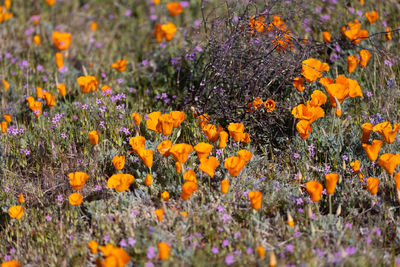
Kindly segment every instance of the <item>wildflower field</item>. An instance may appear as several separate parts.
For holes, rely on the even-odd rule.
[[[0,267],[23,266],[381,266],[400,266],[400,102],[400,2],[396,0],[192,0],[177,2],[170,0],[0,0]]]

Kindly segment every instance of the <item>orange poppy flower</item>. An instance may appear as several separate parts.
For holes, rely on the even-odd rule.
[[[71,43],[72,39],[72,35],[69,33],[63,33],[56,31],[54,33],[53,31],[52,37],[54,45],[56,46],[58,50],[67,50],[69,47]]]
[[[21,192],[18,196],[18,202],[21,204],[25,203],[25,201],[24,197],[22,193]]]
[[[191,145],[184,143],[179,143],[181,144],[176,144],[172,146],[169,152],[173,157],[175,160],[182,164],[186,162],[190,153],[193,152],[193,148]]]
[[[134,112],[134,113],[131,114],[132,118],[137,126],[140,125],[141,119],[141,117],[139,113]]]
[[[194,150],[195,150],[199,159],[199,160],[203,158],[207,158],[213,149],[213,146],[210,144],[202,142],[201,142],[194,146]]]
[[[247,163],[252,157],[252,153],[250,151],[243,149],[241,151],[240,149],[237,153],[240,159],[246,162]]]
[[[145,181],[145,185],[148,187],[152,185],[153,181],[152,175],[151,174],[147,174],[144,183]]]
[[[76,190],[81,190],[85,184],[88,179],[89,175],[83,172],[75,172],[73,173],[69,173],[68,176],[70,179],[69,184]]]
[[[91,31],[96,31],[98,27],[98,24],[97,23],[93,21],[92,23],[91,21],[90,27]]]
[[[214,142],[218,140],[219,136],[219,132],[217,130],[216,126],[212,124],[207,124],[203,127],[202,128],[203,132],[205,133],[207,137],[210,142]]]
[[[186,211],[182,211],[181,213],[180,211],[180,215],[186,218],[188,217],[188,213]]]
[[[95,130],[88,133],[89,140],[91,145],[94,146],[98,144],[99,138],[98,132]]]
[[[169,140],[164,140],[164,141],[160,143],[157,147],[158,152],[162,155],[162,156],[167,157],[170,155],[169,150],[170,150],[172,146],[172,142]]]
[[[46,2],[49,6],[53,6],[56,2],[56,0],[45,0]]]
[[[151,168],[153,164],[153,154],[154,154],[153,150],[149,149],[145,149],[143,148],[138,151],[138,155],[141,159],[145,165],[146,166],[149,168]]]
[[[6,114],[5,113],[4,118],[7,123],[11,123],[12,122],[12,118],[10,114]]]
[[[40,98],[43,99],[44,97],[43,91],[41,87],[37,86],[36,89],[36,98]]]
[[[41,43],[41,39],[39,35],[34,35],[33,37],[33,41],[36,45],[40,45]]]
[[[371,53],[368,50],[364,49],[359,52],[360,58],[360,62],[359,60],[360,67],[364,68],[365,67],[367,66],[368,62],[369,61],[371,57]]]
[[[169,114],[164,114],[159,117],[158,122],[156,127],[157,131],[158,132],[162,133],[164,136],[168,136],[172,133],[174,122],[174,121],[171,115]]]
[[[105,258],[105,260],[103,260],[99,261],[100,265],[100,266],[104,266],[108,267],[109,266],[113,266],[122,267],[126,265],[130,262],[130,256],[121,248],[114,247],[112,244],[108,244],[105,246],[100,246],[100,250],[103,254]]]
[[[388,40],[392,40],[391,29],[390,27],[386,27],[385,38]]]
[[[98,243],[96,241],[92,240],[89,242],[87,243],[89,244],[87,244],[92,254],[97,254],[98,248]]]
[[[373,127],[373,131],[378,133],[384,138],[385,142],[389,144],[393,143],[397,134],[400,129],[400,123],[398,123],[394,124],[394,128],[392,129],[391,123],[387,121],[378,124]]]
[[[1,267],[20,267],[20,263],[18,261],[14,260],[7,260],[9,261],[4,261],[1,265]]]
[[[376,21],[379,17],[379,16],[378,12],[374,11],[370,11],[372,12],[365,12],[365,15],[369,22],[371,24],[375,22],[376,22]]]
[[[250,199],[252,208],[256,210],[259,210],[261,208],[262,202],[262,193],[259,191],[252,191],[248,193],[248,195]]]
[[[89,76],[84,76],[78,77],[77,81],[81,88],[82,93],[88,94],[91,90],[93,92],[97,91],[98,87],[98,82],[96,77],[87,75]]]
[[[241,138],[240,142],[245,143],[250,143],[251,141],[249,133],[243,133],[242,140]]]
[[[63,67],[64,66],[63,55],[59,52],[58,51],[55,55],[57,69],[59,69]]]
[[[57,88],[61,97],[65,97],[66,95],[66,88],[65,84],[59,84],[58,83]]]
[[[83,198],[83,196],[79,193],[72,193],[68,198],[70,204],[74,206],[78,206],[82,204]]]
[[[122,170],[124,168],[125,162],[125,156],[115,156],[112,160],[112,162],[116,170]]]
[[[128,174],[124,174],[118,173],[120,174],[115,174],[110,177],[107,182],[107,187],[111,189],[115,189],[116,191],[121,192],[128,190],[130,186],[134,181],[135,179],[133,175]]]
[[[372,124],[367,122],[362,125],[362,132],[363,130],[362,137],[362,143],[366,143],[368,142],[371,131],[373,131],[373,126]]]
[[[396,154],[386,153],[380,156],[378,160],[378,165],[384,168],[389,175],[391,175],[393,174],[395,169],[400,163],[400,154]]]
[[[172,40],[174,36],[177,31],[177,27],[171,22],[169,22],[166,24],[161,25],[161,31],[163,32],[163,36],[166,40],[168,42]]]
[[[162,209],[156,209],[155,212],[158,222],[161,222],[163,220],[164,210]]]
[[[380,181],[379,179],[374,177],[371,177],[367,179],[367,188],[371,195],[375,195],[377,194]]]
[[[300,135],[300,136],[303,140],[307,139],[312,131],[312,129],[310,121],[306,120],[301,120],[296,124],[296,128]]]
[[[311,198],[313,202],[318,202],[321,198],[323,188],[322,184],[316,181],[312,180],[306,183],[306,189]]]
[[[105,85],[101,87],[101,91],[106,92],[105,95],[108,96],[112,90],[110,86],[106,85]]]
[[[247,104],[246,108],[246,112],[254,112],[256,110],[260,107],[261,107],[263,102],[261,98],[260,97],[256,97],[253,101]]]
[[[276,105],[275,101],[271,99],[267,99],[264,104],[264,105],[267,109],[267,112],[271,113],[272,112],[273,112],[276,106]]]
[[[146,141],[145,137],[141,136],[138,136],[130,138],[129,142],[129,146],[130,144],[134,153],[139,154],[139,151],[143,149],[145,149],[145,141]]]
[[[221,148],[221,149],[226,147],[227,141],[229,137],[229,134],[225,131],[221,131],[219,134],[219,148]]]
[[[164,34],[162,30],[162,25],[160,24],[156,24],[154,28],[153,34],[157,42],[159,42],[159,43],[163,41]]]
[[[221,189],[220,189],[222,194],[227,194],[229,191],[229,187],[230,185],[229,180],[225,179],[223,179],[220,183],[220,185]]]
[[[246,162],[238,157],[234,156],[233,157],[229,157],[225,160],[224,165],[224,166],[229,172],[230,176],[237,177],[239,174],[246,164]]]
[[[2,80],[3,88],[6,92],[9,88],[10,86],[10,85],[6,80]]]
[[[167,191],[163,191],[165,192],[161,193],[161,197],[163,201],[168,201],[170,197],[170,195]]]
[[[329,95],[329,99],[332,106],[336,108],[336,102],[335,97],[340,104],[348,97],[356,97],[358,96],[362,98],[363,94],[359,85],[357,81],[347,78],[343,75],[339,75],[336,79],[334,83],[329,82],[331,81],[324,80],[323,86],[324,85],[325,86],[327,91]]]
[[[179,162],[175,162],[175,168],[177,173],[182,173],[182,164]]]
[[[34,101],[30,107],[31,109],[34,113],[36,117],[39,117],[42,113],[42,103],[39,101]]]
[[[174,111],[170,112],[170,114],[172,116],[173,122],[173,126],[174,128],[178,128],[185,119],[185,114],[183,112],[179,111]]]
[[[309,58],[309,59],[303,61],[302,64],[302,69],[301,73],[306,80],[306,81],[310,83],[315,81],[322,76],[322,72],[329,71],[329,65],[318,60],[313,58]]]
[[[44,98],[46,102],[46,105],[50,108],[54,107],[56,105],[55,98],[52,94],[46,91],[43,95],[44,95]]]
[[[265,251],[264,247],[260,246],[258,246],[257,249],[257,253],[259,258],[261,259],[265,258]],[[269,266],[274,266],[276,267],[276,265],[271,265]]]
[[[323,39],[325,43],[331,42],[331,34],[327,31],[323,31],[325,32],[322,32]]]
[[[126,69],[127,65],[127,61],[126,59],[122,59],[120,60],[119,60],[115,62],[111,65],[111,69],[112,68],[118,71],[119,72],[124,72]]]
[[[7,122],[6,121],[2,121],[0,125],[1,129],[1,130],[3,134],[7,132]]]
[[[189,181],[188,181],[184,183],[182,187],[181,198],[184,200],[188,200],[191,196],[197,189],[197,184],[193,182]]]
[[[336,187],[336,185],[339,179],[339,175],[336,173],[330,173],[325,176],[326,182],[326,191],[328,195],[330,195],[334,194]]]
[[[347,72],[349,73],[353,73],[355,70],[357,66],[358,62],[358,61],[356,56],[348,56],[347,59]]]
[[[159,242],[158,244],[159,256],[160,260],[164,261],[168,259],[169,257],[170,252],[171,248],[170,247],[167,243],[163,242]]]
[[[218,159],[212,156],[208,158],[200,158],[200,162],[199,169],[207,174],[212,178],[213,178],[215,169],[218,167],[219,163]]]
[[[309,101],[309,105],[312,107],[318,107],[326,103],[327,99],[327,97],[322,91],[318,90],[314,90],[311,96],[311,100]]]
[[[11,218],[21,219],[23,215],[24,209],[22,206],[13,206],[9,208],[8,213]]]
[[[362,144],[362,145],[364,149],[367,154],[368,157],[372,162],[376,160],[378,157],[379,152],[381,147],[383,143],[383,141],[377,140],[373,140],[371,145],[367,144]]]
[[[157,127],[159,118],[161,117],[161,112],[157,111],[156,112],[152,112],[148,114],[147,113],[148,119],[146,121],[147,128],[152,131],[158,132]]]
[[[229,135],[237,142],[240,142],[242,138],[244,130],[244,125],[241,123],[230,123],[228,126]]]
[[[355,161],[350,163],[351,168],[352,168],[355,173],[359,173],[361,168],[360,161],[358,160]]]
[[[197,183],[196,173],[192,170],[189,170],[185,172],[184,176],[184,180],[186,181],[190,181],[196,183]]]
[[[304,86],[302,77],[298,77],[294,78],[293,82],[293,86],[300,92],[304,91],[305,90],[305,86]]]
[[[171,2],[166,5],[168,11],[170,15],[170,16],[174,17],[182,13],[183,11],[183,9],[180,3],[178,2]]]
[[[369,34],[367,30],[362,30],[361,27],[361,22],[360,24],[356,18],[354,21],[355,22],[348,22],[347,27],[345,26],[342,27],[342,31],[345,36],[354,44],[358,44],[363,40],[369,37]]]
[[[308,105],[300,104],[294,108],[293,107],[292,114],[297,119],[309,121],[311,123],[318,119],[319,118],[324,117],[325,114],[323,109],[321,107],[317,106],[312,106],[310,101],[306,104]]]

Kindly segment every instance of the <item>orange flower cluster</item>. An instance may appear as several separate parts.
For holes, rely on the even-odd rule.
[[[4,6],[0,6],[0,24],[14,17],[14,15],[11,11],[10,13],[9,11],[11,7],[11,1],[5,1],[4,4]]]
[[[135,136],[137,137],[133,137],[129,140],[129,144],[130,144],[132,148],[132,152],[136,153],[141,159],[145,165],[149,168],[151,168],[153,164],[153,150],[149,149],[145,149],[145,138],[142,136]]]
[[[247,112],[253,112],[255,111],[263,105],[263,102],[265,107],[267,108],[267,112],[271,112],[275,109],[276,105],[275,101],[274,101],[271,99],[267,99],[265,102],[265,104],[263,101],[260,97],[256,97],[253,101],[247,104],[246,109]]]
[[[304,140],[308,138],[312,130],[311,124],[316,120],[325,116],[324,110],[320,107],[325,103],[327,99],[326,95],[322,92],[316,89],[311,96],[311,100],[307,101],[306,105],[301,104],[292,109],[292,114],[295,118],[300,119],[296,126],[301,138]]]
[[[379,16],[378,12],[374,10],[370,12],[365,12],[365,15],[368,20],[369,23],[372,24],[378,20]]]
[[[97,91],[98,87],[98,81],[96,77],[87,75],[88,76],[84,76],[78,77],[77,81],[79,85],[81,88],[82,93],[86,94],[90,92],[90,91],[94,92]]]
[[[100,261],[100,266],[113,266],[122,267],[126,265],[130,262],[130,257],[128,253],[124,250],[121,248],[115,247],[111,244],[107,244],[106,246],[100,246],[100,251],[102,252],[105,259]]]
[[[7,132],[8,124],[12,122],[12,118],[10,114],[5,114],[4,117],[4,122],[3,120],[0,124],[1,131],[3,134]]]
[[[148,119],[146,122],[147,127],[149,130],[161,133],[165,136],[167,136],[171,135],[172,131],[174,128],[178,128],[185,119],[185,115],[183,112],[179,111],[173,111],[169,113],[165,114],[161,114],[161,112],[157,111],[149,114],[148,115]]]
[[[347,27],[345,26],[342,27],[342,31],[343,35],[349,39],[353,44],[360,44],[362,40],[363,40],[369,37],[369,34],[367,30],[362,30],[361,27],[361,23],[356,19],[355,18],[354,22],[348,22]]]
[[[36,117],[39,117],[42,113],[42,103],[39,101],[35,101],[34,97],[30,96],[26,98],[26,102],[27,101],[29,107]]]
[[[155,37],[157,42],[162,42],[164,38],[167,42],[168,42],[172,40],[174,36],[177,31],[177,27],[171,22],[169,22],[165,24],[159,24],[155,25],[154,31],[153,33]]]
[[[241,171],[252,157],[252,153],[249,151],[243,149],[243,150],[238,151],[237,154],[239,156],[232,156],[227,158],[224,163],[224,167],[229,171],[230,176],[234,177],[238,176]]]

